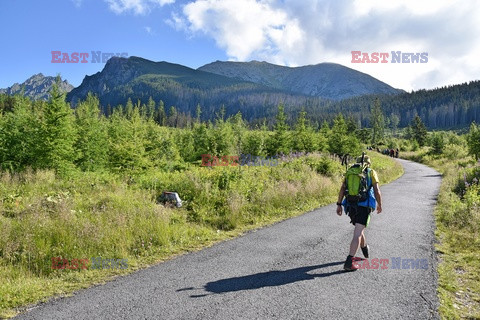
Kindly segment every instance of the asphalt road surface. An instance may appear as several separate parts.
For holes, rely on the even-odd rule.
[[[353,230],[348,217],[335,215],[335,205],[326,206],[292,219],[252,232],[233,240],[223,242],[201,251],[185,255],[99,286],[80,291],[71,297],[56,299],[33,308],[17,318],[22,319],[408,319],[437,319],[438,300],[436,294],[437,282],[433,211],[441,180],[439,173],[425,166],[400,159],[406,173],[393,183],[381,187],[383,198],[383,214],[374,213],[366,233],[370,249],[369,266],[374,258],[385,259],[378,269],[364,269],[353,272],[344,272],[343,267]]]

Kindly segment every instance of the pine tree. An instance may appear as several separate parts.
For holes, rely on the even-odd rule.
[[[436,154],[434,155],[439,155],[443,153],[445,146],[445,142],[444,137],[441,133],[437,132],[435,133],[433,133],[431,139],[431,146],[432,148],[431,153]]]
[[[175,107],[176,106],[171,106],[169,112],[168,116],[167,125],[171,127],[176,127],[177,125],[177,120],[178,116],[177,111]]]
[[[244,140],[246,129],[247,131],[246,126],[244,121],[242,117],[242,113],[240,111],[232,117],[230,119],[232,125],[234,142],[233,145],[235,154],[238,155],[241,153],[242,147]]]
[[[229,121],[225,121],[224,118],[225,113],[222,107],[220,111],[217,115],[213,132],[213,134],[215,145],[215,152],[217,156],[232,155],[236,151],[234,146],[235,142],[235,138],[233,130],[232,125]]]
[[[384,138],[384,135],[385,121],[382,109],[381,108],[380,99],[376,98],[373,105],[371,112],[370,124],[372,129],[372,139],[371,141],[372,145],[376,145],[379,142]]]
[[[161,126],[166,126],[167,124],[167,117],[165,112],[164,103],[162,100],[160,100],[158,106],[158,110],[157,110],[155,119],[157,123]]]
[[[470,126],[469,133],[468,131],[467,138],[467,142],[469,153],[469,154],[474,156],[477,161],[480,159],[480,126],[473,122]]]
[[[215,153],[213,149],[210,142],[210,133],[205,123],[195,123],[193,130],[193,137],[195,150],[195,154],[194,159],[200,159],[202,154],[210,154]]]
[[[43,129],[43,112],[45,104],[44,100],[33,103],[27,98],[17,95],[13,97],[9,97],[8,102],[12,104],[2,110],[9,111],[4,114],[0,110],[0,168],[12,171],[17,171],[22,170],[29,166],[35,168],[41,167],[39,161],[44,160],[39,158],[44,151],[42,146],[43,140],[40,134]]]
[[[320,134],[321,133],[326,136],[328,136],[330,132],[330,128],[329,123],[325,120],[323,120],[320,130]]]
[[[144,104],[142,104],[140,105],[140,101],[138,101],[137,106],[140,106],[139,108],[140,112],[140,117],[141,115],[142,119],[144,119],[148,120],[148,113],[147,106]]]
[[[295,151],[311,152],[315,150],[317,146],[315,143],[314,134],[313,130],[309,124],[306,118],[306,113],[303,109],[299,114],[296,125],[295,126],[295,130],[293,138],[293,146]]]
[[[107,131],[106,120],[101,114],[98,98],[89,93],[85,101],[79,103],[75,111],[76,117],[76,127],[78,134],[75,143],[75,149],[78,156],[75,162],[82,170],[90,170],[92,171],[106,166],[108,145],[107,140]]]
[[[328,148],[331,153],[342,155],[349,154],[355,156],[359,154],[362,150],[362,146],[360,142],[353,133],[349,134],[347,125],[344,118],[342,114],[339,114],[334,120],[334,124],[331,130],[328,140]]]
[[[124,173],[138,172],[151,166],[151,164],[146,153],[146,146],[148,145],[147,136],[147,122],[141,118],[139,108],[135,107],[131,111],[130,119],[118,112],[114,112],[109,119],[108,134],[109,149],[108,147],[109,165],[112,171]]]
[[[200,123],[201,119],[201,113],[202,113],[200,104],[197,104],[196,111],[196,122],[199,123]]]
[[[179,153],[181,158],[186,161],[195,161],[199,159],[195,153],[195,143],[193,135],[194,129],[197,124],[194,123],[192,130],[187,130],[175,131],[173,138],[174,143],[178,146]]]
[[[127,119],[131,119],[133,114],[133,104],[131,99],[129,97],[125,106],[125,111],[124,113]]]
[[[145,150],[146,154],[152,163],[158,166],[163,166],[169,163],[174,162],[181,161],[182,157],[179,150],[183,147],[182,135],[176,133],[191,133],[191,130],[172,130],[169,128],[159,126],[153,122],[149,121],[146,124],[146,129]],[[193,148],[189,153],[183,152],[184,159],[189,159],[193,152]]]
[[[284,111],[284,107],[281,103],[278,107],[278,111],[277,113],[273,136],[270,137],[268,145],[268,154],[273,155],[280,153],[285,154],[289,154],[291,150],[290,143],[291,145],[291,140],[290,136],[289,127],[286,121],[286,116]]]
[[[156,108],[155,102],[150,95],[147,105],[147,117],[149,120],[153,120],[155,115],[155,106]]]
[[[394,113],[392,113],[390,117],[391,126],[393,135],[394,135],[395,137],[396,133],[400,120],[400,118]]]
[[[76,138],[76,134],[74,124],[75,119],[72,111],[65,101],[65,94],[61,93],[58,88],[59,78],[57,78],[57,83],[52,88],[49,101],[45,106],[43,124],[40,135],[42,140],[38,158],[39,166],[45,168],[54,168],[57,172],[64,173],[73,168],[73,161],[76,157],[73,146]]]
[[[352,115],[349,115],[346,119],[347,131],[352,134],[355,134],[356,132],[359,128],[357,121]]]
[[[347,126],[344,118],[342,114],[338,114],[334,121],[331,131],[328,138],[328,144],[329,148],[328,148],[331,153],[338,154],[342,155],[347,153],[344,146],[347,136]]]
[[[416,115],[411,124],[411,128],[413,136],[413,139],[417,141],[420,146],[424,146],[427,138],[427,130],[421,118],[417,115]]]

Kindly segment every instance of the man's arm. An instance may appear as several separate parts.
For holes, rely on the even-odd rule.
[[[378,214],[382,212],[382,202],[381,193],[379,188],[378,183],[374,183],[376,184],[373,184],[373,188],[375,196],[375,198],[377,202],[377,212]]]
[[[336,208],[337,215],[341,216],[342,214],[342,206],[338,204],[342,202],[344,195],[346,187],[345,182],[343,182],[341,187],[339,193],[337,200],[337,209]]]

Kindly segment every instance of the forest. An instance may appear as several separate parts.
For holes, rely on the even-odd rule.
[[[270,127],[274,125],[278,104],[284,104],[287,124],[293,125],[302,110],[307,112],[307,118],[315,128],[319,129],[324,120],[331,122],[338,113],[352,117],[359,126],[366,127],[369,123],[369,110],[374,100],[378,97],[384,109],[386,125],[394,128],[407,126],[417,114],[430,130],[467,128],[472,121],[480,122],[480,81],[476,81],[429,90],[421,90],[396,94],[367,95],[336,101],[302,95],[283,92],[256,85],[244,83],[240,84],[232,83],[228,86],[219,87],[214,83],[207,82],[207,86],[194,83],[190,80],[185,83],[159,76],[145,75],[126,85],[120,86],[99,98],[102,111],[108,117],[118,102],[125,105],[130,100],[141,105],[152,106],[152,99],[158,114],[156,121],[160,124],[166,116],[171,117],[175,115],[173,126],[184,128],[195,116],[198,105],[202,108],[201,121],[214,121],[218,112],[223,108],[226,116],[231,116],[241,112],[245,121],[259,126],[264,122]]]

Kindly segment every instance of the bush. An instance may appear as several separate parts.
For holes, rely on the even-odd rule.
[[[332,177],[341,173],[342,171],[342,166],[338,161],[334,160],[327,156],[324,155],[316,158],[312,157],[307,157],[306,161],[309,166],[319,174],[328,176]]]
[[[466,148],[460,144],[448,144],[443,148],[443,153],[444,157],[450,160],[460,159],[466,157],[468,152]]]
[[[409,150],[412,151],[418,151],[420,147],[419,142],[418,144],[417,140],[410,140],[410,146]]]
[[[433,133],[433,134],[430,140],[430,145],[432,148],[430,152],[431,153],[436,155],[440,155],[443,153],[445,146],[445,141],[443,135],[440,133]]]
[[[397,149],[399,146],[399,144],[397,140],[392,138],[387,140],[387,148],[390,149]]]
[[[470,154],[474,156],[476,160],[480,159],[480,126],[479,126],[474,123],[472,123],[470,127],[470,129],[467,135],[467,141],[468,145],[469,153]]]

